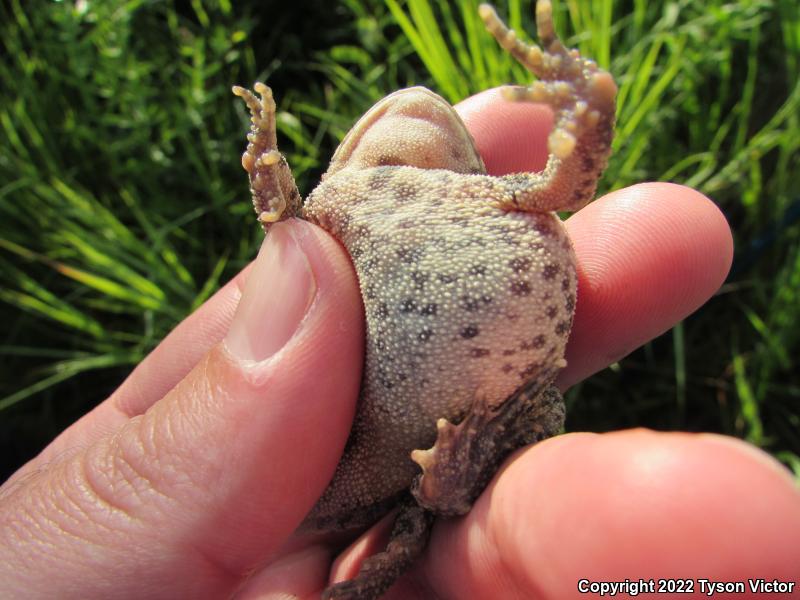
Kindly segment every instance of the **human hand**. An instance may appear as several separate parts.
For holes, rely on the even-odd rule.
[[[393,588],[387,598],[579,598],[578,581],[619,582],[653,579],[658,591],[658,580],[694,579],[694,592],[701,592],[699,578],[717,582],[755,579],[797,581],[800,561],[800,492],[786,470],[765,453],[739,440],[717,435],[626,430],[607,434],[571,433],[546,440],[513,454],[465,518],[437,522],[424,559]],[[567,220],[566,225],[576,251],[579,277],[577,311],[559,384],[563,389],[612,363],[690,314],[716,291],[726,276],[732,259],[732,243],[727,223],[714,204],[694,190],[673,184],[649,183],[620,190],[599,198]],[[492,174],[541,169],[547,160],[546,138],[552,124],[544,106],[500,102],[494,89],[467,100],[458,107]],[[362,558],[380,548],[387,528],[384,522],[358,539],[339,559],[332,572],[337,580],[353,577]]]
[[[186,597],[267,596],[281,592],[314,598],[327,583],[333,550],[322,542],[295,538],[291,534],[326,486],[347,438],[360,378],[363,330],[360,299],[352,269],[340,246],[316,227],[297,221],[275,226],[256,262],[174,330],[107,401],[83,418],[5,484],[0,495],[0,579],[4,594],[13,597]],[[575,596],[579,578],[698,577],[733,579],[750,576],[788,578],[800,558],[800,497],[790,478],[772,459],[740,442],[719,437],[635,431],[603,435],[569,434],[516,453],[466,517],[437,524],[425,559],[392,590],[394,597]],[[693,190],[665,184],[648,184],[617,192],[591,204],[567,221],[579,261],[579,302],[562,382],[565,387],[614,361],[693,311],[718,288],[731,261],[730,233],[717,208]],[[548,122],[546,108],[505,103],[490,91],[459,107],[493,173],[541,168]],[[381,531],[377,527],[342,555],[332,570],[336,578],[347,578]]]

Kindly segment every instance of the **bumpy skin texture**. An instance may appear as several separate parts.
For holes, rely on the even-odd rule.
[[[570,242],[555,210],[577,210],[591,199],[607,160],[613,131],[616,88],[610,76],[573,50],[567,50],[554,34],[549,1],[537,5],[538,34],[544,50],[520,42],[486,5],[479,9],[488,29],[505,49],[541,79],[530,86],[508,89],[509,100],[548,103],[554,111],[555,125],[549,140],[550,157],[544,172],[489,177],[463,122],[445,100],[425,88],[404,89],[382,99],[356,124],[339,147],[322,181],[303,206],[288,166],[276,146],[272,92],[261,83],[254,86],[261,98],[242,88],[233,88],[251,108],[252,128],[242,163],[249,173],[255,208],[264,227],[287,216],[302,216],[331,232],[347,248],[359,279],[367,324],[365,368],[360,400],[351,435],[332,482],[303,524],[307,530],[337,530],[370,524],[387,511],[412,484],[417,504],[434,513],[449,515],[465,513],[504,458],[512,449],[557,433],[564,423],[563,400],[551,383],[565,363],[563,357],[576,303],[576,269]],[[411,541],[425,536],[430,521],[416,505],[402,512],[395,539],[387,552],[372,558],[357,581],[332,587],[328,597],[373,597],[381,593],[424,545]]]
[[[310,516],[324,528],[330,519],[353,518],[356,525],[360,510],[406,489],[419,468],[408,458],[411,450],[433,446],[437,419],[460,420],[478,396],[490,399],[489,404],[498,405],[530,379],[547,385],[561,366],[575,304],[576,278],[571,245],[557,216],[552,213],[511,212],[501,207],[513,184],[483,175],[480,160],[471,144],[457,148],[463,156],[441,168],[421,150],[404,149],[420,166],[344,167],[325,177],[306,203],[306,216],[334,234],[348,248],[361,284],[367,323],[365,372],[360,403],[348,446],[330,486]],[[381,111],[395,133],[412,139],[420,121],[429,129],[427,139],[467,134],[450,106],[429,92],[412,88],[390,95],[373,109]],[[367,144],[360,152],[379,166],[398,151],[393,144]],[[430,113],[449,112],[455,132],[432,128]],[[357,125],[351,134],[369,140],[369,125]]]

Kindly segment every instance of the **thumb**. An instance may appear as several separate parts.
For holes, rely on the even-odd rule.
[[[57,589],[62,597],[149,595],[175,597],[228,596],[254,567],[269,559],[297,526],[329,482],[347,438],[358,391],[363,339],[363,319],[355,275],[341,247],[322,231],[306,223],[294,221],[273,226],[255,262],[227,336],[178,385],[142,415],[129,420],[119,431],[14,483],[0,498],[0,559],[0,578],[10,590],[26,597],[51,595]]]

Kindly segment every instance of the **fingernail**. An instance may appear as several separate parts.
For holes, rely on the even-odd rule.
[[[309,261],[288,224],[281,223],[272,226],[262,246],[249,276],[225,341],[228,350],[239,359],[260,362],[274,355],[293,337],[313,301],[317,287]]]

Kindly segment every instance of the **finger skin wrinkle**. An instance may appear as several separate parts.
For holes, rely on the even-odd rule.
[[[87,454],[87,478],[97,498],[133,518],[140,512],[150,515],[175,513],[173,504],[182,502],[182,490],[186,490],[187,496],[196,497],[191,491],[209,479],[208,469],[213,468],[214,460],[204,460],[203,452],[197,452],[208,445],[196,442],[196,433],[208,430],[207,425],[198,421],[198,415],[206,415],[207,411],[198,406],[199,402],[211,402],[221,392],[209,384],[205,361],[200,365],[202,376],[192,378],[190,387],[173,402],[158,403],[144,414],[133,418],[114,436],[98,442]],[[193,443],[181,443],[190,439]],[[208,452],[213,453],[214,449],[209,447]]]
[[[86,494],[88,487],[82,483],[83,473],[81,460],[72,460],[49,472],[41,472],[16,495],[15,502],[5,505],[14,507],[13,511],[5,511],[0,517],[0,548],[14,548],[10,556],[4,556],[5,560],[17,565],[13,572],[21,590],[25,590],[24,597],[34,594],[41,585],[47,590],[52,582],[43,580],[38,573],[49,570],[59,573],[94,571],[98,557],[105,557],[113,553],[113,547],[96,542],[106,533],[107,521],[96,516],[97,500],[90,494]],[[102,571],[94,574],[101,580]]]
[[[245,570],[235,570],[230,567],[228,561],[224,560],[220,555],[202,544],[188,544],[180,554],[196,556],[195,562],[198,570],[204,573],[204,579],[217,582],[218,587],[227,588],[227,595],[234,589],[242,585],[256,568],[255,564]]]
[[[245,420],[249,417],[236,415],[237,400],[235,392],[230,389],[225,366],[214,366],[211,358],[207,356],[198,365],[192,375],[180,384],[180,390],[168,397],[162,406],[155,407],[144,416],[145,425],[153,430],[153,452],[158,456],[160,448],[168,448],[168,452],[161,460],[160,472],[170,487],[173,498],[179,502],[190,502],[196,505],[198,499],[196,489],[209,489],[209,482],[215,482],[215,489],[210,489],[201,499],[208,504],[214,504],[218,498],[217,492],[225,491],[228,468],[234,461],[219,457],[226,454],[224,431],[234,427],[239,419]]]
[[[206,356],[197,366],[192,377],[181,383],[182,391],[175,396],[167,411],[153,425],[161,425],[163,430],[159,431],[164,447],[170,448],[170,453],[166,460],[170,463],[170,468],[194,485],[198,484],[206,487],[209,479],[216,479],[222,472],[224,465],[219,464],[219,444],[217,439],[212,439],[218,428],[223,427],[226,417],[226,408],[234,402],[224,384],[215,383],[215,375],[210,367],[210,359]],[[214,470],[213,475],[209,474],[209,470]]]
[[[158,504],[148,497],[154,493],[161,495],[146,472],[156,469],[157,458],[147,451],[138,436],[131,429],[136,429],[140,419],[136,418],[118,434],[110,438],[101,440],[90,448],[84,456],[84,479],[86,483],[88,500],[101,504],[111,514],[122,516],[126,520],[138,520],[137,514],[145,507],[150,511]]]
[[[81,503],[94,507],[92,513],[104,513],[103,518],[122,518],[122,520],[135,520],[135,507],[139,504],[141,495],[137,488],[137,478],[134,471],[121,455],[120,449],[112,440],[104,439],[97,442],[82,455],[80,479],[76,478],[75,487],[83,493]]]
[[[44,497],[43,491],[46,495],[52,495],[52,491],[47,486],[43,489],[40,483],[40,474],[36,473],[26,483],[26,487],[17,489],[6,497],[0,517],[0,551],[4,555],[4,559],[14,567],[13,572],[19,573],[42,568],[50,559],[46,557],[56,556],[55,545],[51,540],[54,531],[57,539],[62,534],[73,538],[71,532],[65,530],[60,523],[46,516],[48,513],[43,508],[48,508],[52,500]],[[12,548],[16,551],[9,553],[3,551]],[[7,507],[16,507],[16,510],[8,510]]]

